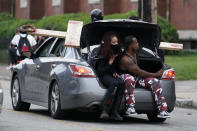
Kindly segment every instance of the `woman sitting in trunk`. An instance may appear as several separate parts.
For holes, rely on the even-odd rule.
[[[100,118],[105,119],[109,119],[110,117],[113,119],[118,120],[122,120],[122,118],[119,114],[118,111],[120,107],[120,102],[122,98],[122,95],[124,91],[124,82],[116,72],[117,69],[119,65],[119,57],[121,53],[121,46],[119,42],[118,37],[114,32],[109,32],[104,35],[103,40],[104,43],[101,45],[101,49],[100,50],[99,55],[101,59],[98,62],[96,70],[99,77],[104,86],[107,88],[107,91],[104,98],[103,106],[103,110],[101,114]]]

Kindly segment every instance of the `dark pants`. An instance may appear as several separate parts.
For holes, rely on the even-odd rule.
[[[120,78],[116,78],[110,75],[106,75],[100,78],[100,79],[103,84],[107,89],[107,91],[104,98],[103,106],[103,110],[107,111],[108,113],[112,112],[110,111],[119,110],[120,105],[124,91],[124,81]]]
[[[8,48],[8,52],[11,65],[12,64],[17,64],[18,57],[16,53],[17,49],[13,48]]]

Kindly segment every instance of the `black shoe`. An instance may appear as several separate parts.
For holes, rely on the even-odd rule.
[[[109,114],[105,111],[103,111],[100,116],[99,118],[102,119],[110,119]]]
[[[122,121],[123,119],[118,113],[114,113],[111,115],[111,119],[118,121]]]

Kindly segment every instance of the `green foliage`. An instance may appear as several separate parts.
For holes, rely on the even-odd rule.
[[[174,26],[165,19],[160,16],[158,16],[158,24],[162,30],[162,41],[169,42],[178,42],[178,36],[177,29],[174,27],[176,26]]]
[[[0,38],[8,38],[12,37],[15,33],[16,29],[22,25],[27,24],[32,24],[36,21],[32,20],[18,19],[13,18],[13,19],[8,20],[0,22],[0,28],[1,26],[0,31]]]
[[[83,13],[72,13],[60,15],[45,17],[39,20],[29,20],[19,19],[13,18],[10,14],[6,13],[0,13],[0,38],[9,38],[13,36],[15,32],[16,28],[24,24],[32,24],[36,26],[38,28],[46,28],[54,30],[66,31],[67,29],[67,24],[69,20],[79,20],[84,22],[84,24],[86,24],[90,22],[90,18],[89,14]],[[178,36],[176,28],[165,19],[159,16],[158,17],[158,25],[161,27],[162,31],[162,41],[173,42],[178,42]],[[117,14],[107,15],[103,18],[106,19],[126,19],[130,17],[131,15],[136,16],[137,16],[137,12],[135,11],[129,11],[129,12],[121,14]]]
[[[137,16],[137,12],[135,11],[129,11],[129,12],[121,14],[116,14],[108,15],[104,16],[104,19],[127,19],[131,16]]]
[[[0,12],[0,22],[3,21],[9,20],[14,18],[10,13],[6,12],[2,12],[1,14]]]
[[[187,53],[184,53],[184,55],[177,56],[179,55],[173,56],[174,55],[170,56],[165,56],[165,61],[166,61],[165,63],[169,65],[176,70],[175,71],[176,80],[197,80],[197,53],[192,53],[192,54],[188,52]]]
[[[89,15],[88,15],[84,13],[69,13],[71,14],[55,15],[57,16],[44,17],[40,20],[35,23],[34,25],[38,28],[48,28],[54,30],[66,31],[67,29],[67,25],[69,20],[77,20],[85,22],[83,23],[85,24],[89,23],[90,19]]]

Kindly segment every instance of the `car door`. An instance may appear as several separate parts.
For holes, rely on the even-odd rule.
[[[34,61],[36,67],[34,73],[34,77],[35,81],[37,81],[34,88],[37,93],[36,99],[37,101],[47,103],[48,101],[48,94],[50,74],[51,70],[55,67],[52,66],[55,65],[55,55],[53,55],[50,53],[55,47],[56,44],[58,40],[57,38],[53,41],[49,42],[49,43],[46,48],[39,53],[38,52],[38,56]]]
[[[39,79],[39,83],[37,83],[36,90],[39,90],[39,94],[41,94],[37,97],[39,97],[39,101],[47,103],[48,101],[48,93],[50,81],[50,74],[53,69],[54,68],[55,68],[59,61],[58,61],[61,56],[63,56],[63,52],[65,45],[64,47],[65,40],[60,39],[56,39],[52,47],[49,52],[49,54],[45,57],[39,57],[35,62],[38,66],[39,64],[39,69],[37,73],[35,74],[35,78]]]
[[[45,63],[45,61],[40,59],[43,58],[47,58],[51,49],[54,44],[55,40],[54,38],[50,38],[42,44],[39,49],[35,51],[35,58],[31,59],[25,59],[26,61],[26,65],[23,65],[26,67],[25,76],[25,98],[28,99],[36,101],[41,102],[41,93],[42,95],[40,88],[42,87],[40,87],[42,80],[42,74],[40,74],[40,66]]]

